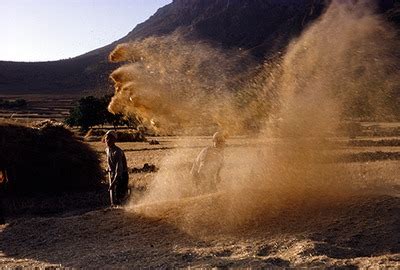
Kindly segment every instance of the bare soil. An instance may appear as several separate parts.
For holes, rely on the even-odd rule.
[[[207,209],[219,202],[219,193],[187,198],[172,202],[148,205],[158,212],[157,218],[142,214],[143,206],[132,206],[121,208],[108,208],[66,212],[45,217],[35,216],[22,216],[8,219],[6,225],[0,225],[0,266],[9,268],[30,267],[116,268],[121,269],[187,267],[250,268],[277,267],[344,267],[348,268],[365,267],[400,267],[400,198],[399,159],[378,159],[371,155],[369,160],[360,162],[356,160],[344,162],[341,166],[351,169],[353,179],[375,179],[377,189],[382,182],[391,183],[372,195],[360,193],[347,200],[321,206],[302,212],[288,209],[268,218],[268,222],[256,220],[251,220],[231,230],[220,230],[208,223],[204,230],[191,231],[183,228],[176,221],[183,216],[182,208],[198,207]],[[202,147],[209,144],[209,137],[199,137],[188,145],[183,138],[171,137],[157,138],[159,145],[150,145],[146,143],[119,143],[126,152],[129,168],[142,167],[144,163],[154,164],[160,168],[162,159],[176,149],[187,151],[189,158],[181,167],[186,169]],[[154,178],[155,173],[137,173],[130,175],[130,184],[134,189],[134,200],[140,197]],[[227,156],[236,148],[246,147],[256,148],[260,141],[241,137],[228,140]],[[364,151],[362,147],[348,148],[344,145],[335,150],[340,153],[356,155]],[[398,152],[398,147],[394,146],[389,149],[374,147],[367,150],[374,152]],[[104,153],[104,145],[100,143],[90,143],[98,153]]]

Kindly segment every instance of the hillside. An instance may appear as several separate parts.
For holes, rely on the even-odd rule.
[[[161,8],[145,22],[136,26],[128,35],[113,43],[104,47],[74,58],[59,61],[26,63],[0,61],[0,94],[29,94],[56,93],[69,94],[80,93],[84,91],[104,91],[111,88],[107,77],[116,66],[108,62],[107,57],[110,52],[118,43],[145,38],[151,36],[166,35],[178,29],[192,40],[205,40],[215,45],[225,48],[239,47],[250,51],[259,60],[285,48],[290,40],[301,32],[309,22],[319,17],[326,6],[326,1],[322,0],[245,0],[241,1],[233,0],[205,0],[199,1],[175,0],[170,4]],[[381,0],[381,8],[387,10],[388,18],[398,24],[400,20],[399,3],[395,1],[396,9],[392,8],[392,1]]]
[[[187,35],[192,38],[207,39],[228,47],[242,46],[253,50],[261,55],[267,52],[271,53],[284,47],[293,35],[299,33],[303,26],[305,20],[311,20],[306,14],[309,8],[306,1],[297,2],[293,1],[251,1],[229,1],[225,0],[213,1],[185,1],[179,0],[159,9],[154,15],[145,22],[140,24],[121,40],[107,46],[72,59],[51,62],[29,63],[0,62],[0,93],[51,93],[60,92],[64,93],[81,92],[85,90],[105,89],[108,85],[108,74],[116,67],[107,62],[107,56],[117,43],[143,38],[155,35],[164,35],[172,32],[179,27],[183,28]],[[322,8],[320,3],[318,11],[311,18],[317,17]]]

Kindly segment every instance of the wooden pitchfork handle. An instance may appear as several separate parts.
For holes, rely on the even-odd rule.
[[[111,174],[111,170],[107,170],[109,178],[109,194],[111,207],[115,206],[114,205],[113,200],[113,191],[112,187],[113,183]]]

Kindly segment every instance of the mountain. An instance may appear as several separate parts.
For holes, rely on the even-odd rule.
[[[91,92],[96,91],[104,92],[112,87],[107,76],[117,66],[107,61],[108,55],[118,43],[141,39],[152,36],[166,35],[178,29],[189,39],[196,40],[206,40],[218,47],[227,48],[239,47],[248,51],[261,61],[266,57],[284,49],[293,37],[299,35],[306,26],[321,15],[328,2],[323,0],[174,0],[172,3],[161,8],[145,22],[136,26],[129,34],[114,43],[71,59],[47,62],[16,62],[0,61],[0,94],[37,94],[42,93],[65,94],[81,94],[85,91]],[[400,19],[400,4],[398,0],[380,0],[380,8],[387,13],[388,19],[399,25]]]

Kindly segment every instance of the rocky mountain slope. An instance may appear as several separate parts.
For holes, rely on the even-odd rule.
[[[175,0],[170,4],[161,8],[145,22],[136,26],[128,35],[117,41],[104,47],[74,58],[59,61],[26,63],[0,61],[0,94],[32,94],[41,93],[66,94],[81,93],[85,91],[105,91],[111,88],[108,78],[109,74],[116,66],[108,62],[107,57],[110,52],[118,43],[145,38],[151,36],[166,35],[178,29],[188,38],[195,40],[206,40],[217,46],[225,48],[242,48],[248,50],[261,61],[265,56],[269,56],[285,48],[289,41],[296,36],[312,21],[319,17],[328,3],[322,0],[190,0]],[[399,25],[400,19],[400,3],[396,0],[380,0],[382,10],[386,12],[388,18]]]

